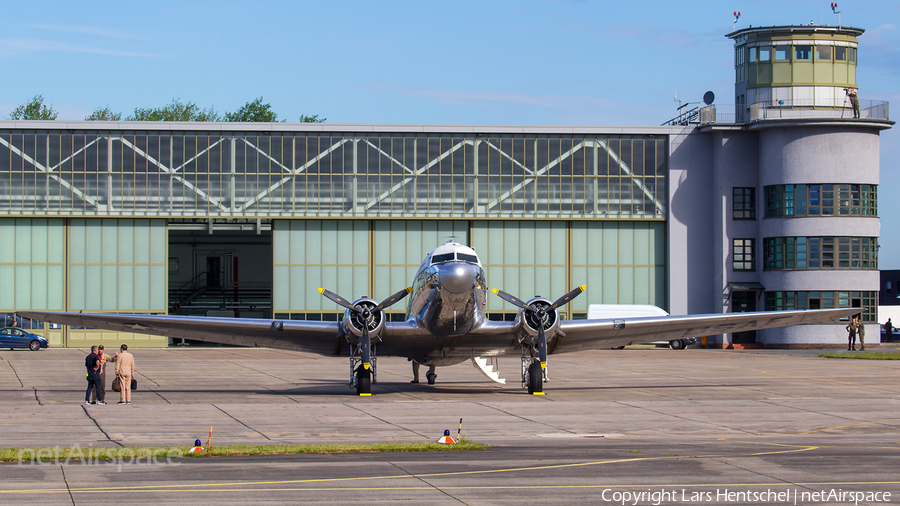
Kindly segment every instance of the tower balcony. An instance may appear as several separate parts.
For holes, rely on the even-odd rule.
[[[721,105],[722,112],[718,110],[716,104],[700,108],[698,120],[701,125],[718,124],[750,124],[761,121],[796,120],[833,120],[890,122],[889,111],[889,102],[877,100],[859,100],[859,118],[854,118],[854,112],[849,102],[830,104],[826,102],[810,100],[784,100],[764,101],[753,103],[746,107],[740,107],[732,105]]]

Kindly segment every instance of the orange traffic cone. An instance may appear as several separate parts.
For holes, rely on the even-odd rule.
[[[443,436],[437,440],[437,443],[444,444],[454,444],[457,442],[450,436],[450,432],[449,430],[445,430]]]

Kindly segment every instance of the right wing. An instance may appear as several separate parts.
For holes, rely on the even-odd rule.
[[[565,320],[560,323],[560,333],[548,346],[550,353],[562,353],[587,349],[599,349],[660,340],[670,340],[781,327],[804,324],[822,324],[866,311],[859,308],[731,313],[723,313],[700,315],[641,317],[614,319],[580,320]]]

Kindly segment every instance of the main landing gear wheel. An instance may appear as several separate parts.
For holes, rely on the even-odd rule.
[[[683,349],[685,348],[685,344],[684,340],[676,340],[670,341],[670,345],[672,349],[676,350]]]
[[[40,342],[37,340],[31,340],[29,344],[29,349],[32,351],[38,351],[40,348]]]
[[[529,375],[528,388],[529,394],[542,394],[543,372],[539,361],[535,360],[529,366]]]
[[[357,390],[357,394],[361,396],[367,396],[371,395],[371,371],[363,368],[361,365],[357,370],[357,380],[356,384]]]
[[[436,380],[436,373],[431,372],[427,372],[426,375],[428,385],[434,385]]]

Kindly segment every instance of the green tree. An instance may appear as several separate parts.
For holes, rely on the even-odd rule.
[[[44,99],[42,95],[36,95],[31,101],[26,104],[22,104],[15,108],[10,114],[11,120],[54,120],[58,117],[58,112],[52,108],[43,104]]]
[[[85,121],[120,121],[123,114],[111,111],[108,106],[101,108],[96,108],[91,115],[85,117]]]
[[[251,102],[248,102],[236,111],[232,113],[225,112],[224,120],[228,122],[277,122],[277,114],[271,108],[271,104],[262,102],[263,98],[260,97]]]
[[[157,108],[136,108],[133,115],[125,118],[126,121],[164,121],[187,122],[209,122],[220,121],[220,117],[213,107],[206,109],[202,109],[196,104],[192,102],[182,103],[179,99],[174,98],[171,104]]]
[[[300,122],[305,123],[321,123],[325,122],[327,118],[319,118],[318,114],[310,116],[304,115],[306,114],[301,114],[300,119],[299,117]]]

